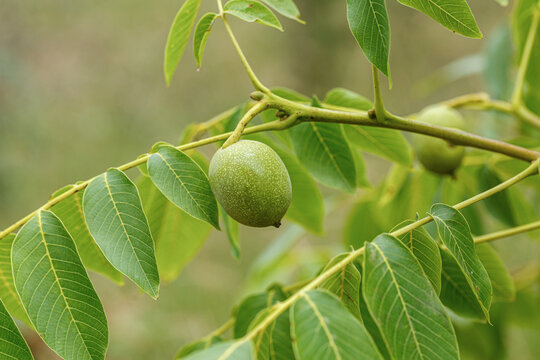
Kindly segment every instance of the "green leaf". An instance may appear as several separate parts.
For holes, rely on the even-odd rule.
[[[475,19],[466,1],[467,0],[397,0],[402,4],[415,9],[429,16],[442,25],[450,30],[471,38],[482,38],[482,34],[476,23]]]
[[[201,1],[202,0],[186,0],[178,12],[171,27],[168,37],[165,49],[164,72],[167,83],[169,85],[179,63],[195,22]]]
[[[74,242],[60,220],[51,211],[41,210],[24,225],[18,233],[13,244],[11,256],[15,287],[34,327],[47,345],[63,358],[80,360],[85,359],[104,359],[108,343],[108,334],[107,321],[102,305],[91,283],[80,259]]]
[[[508,191],[504,190],[485,199],[484,202],[489,213],[497,219],[509,227],[513,227],[518,225],[511,209],[509,195]],[[478,176],[478,189],[480,193],[496,186],[502,182],[498,175],[487,166],[483,166],[479,171]]]
[[[0,356],[4,359],[27,360],[32,360],[34,359],[31,352],[22,335],[1,301],[0,302],[0,329],[3,329],[0,332]]]
[[[78,250],[84,266],[89,269],[108,277],[113,281],[120,285],[124,285],[124,279],[121,273],[113,267],[109,261],[105,257],[100,249],[90,234],[85,220],[82,205],[84,190],[80,190],[52,207],[50,210],[58,216],[73,238]],[[71,189],[74,185],[69,185],[54,193],[52,197],[58,196]]]
[[[224,5],[224,12],[237,17],[247,22],[254,22],[272,27],[277,29],[283,31],[282,25],[273,13],[264,5],[258,1],[250,0],[232,0]]]
[[[304,23],[300,18],[300,13],[295,3],[291,0],[261,0],[267,4],[274,9],[279,13],[287,17],[300,22],[300,23]]]
[[[356,172],[356,176],[357,182],[356,186],[361,188],[372,187],[367,177],[365,161],[361,152],[357,147],[353,147],[351,150],[354,159]]]
[[[390,352],[395,359],[459,359],[459,354],[457,340],[450,320],[443,306],[429,281],[425,276],[419,263],[407,247],[397,239],[389,235],[381,235],[372,242],[366,244],[363,267],[364,267],[362,289],[369,311],[377,323],[387,341]]]
[[[296,340],[293,344],[297,360],[324,359],[346,360],[377,359],[383,359],[373,341],[360,321],[352,315],[336,297],[325,291],[319,290],[313,290],[303,294],[301,298],[294,303],[291,312],[291,332]]]
[[[506,24],[497,27],[492,31],[487,39],[487,45],[484,52],[485,56],[485,65],[484,76],[489,93],[496,99],[508,99],[512,89],[513,81],[510,76],[511,69],[514,64],[513,47],[510,30]]]
[[[0,240],[0,299],[5,306],[8,312],[16,318],[22,321],[30,327],[32,327],[31,323],[16,291],[13,279],[11,261],[11,250],[13,242],[15,239],[15,234],[10,234]]]
[[[460,267],[453,256],[447,250],[441,250],[442,268],[442,274],[440,298],[444,305],[451,309],[455,313],[460,316],[480,321],[485,321],[485,317],[484,312],[481,307],[474,292],[470,287],[468,281]]]
[[[166,282],[174,280],[190,260],[195,256],[207,239],[212,228],[208,223],[194,218],[170,202],[156,187],[149,178],[141,177],[137,183],[145,213],[148,214],[148,220],[151,233],[155,243],[157,265],[161,279]]]
[[[354,206],[352,211],[349,215],[344,230],[344,242],[347,247],[351,246],[355,249],[361,248],[366,242],[371,240],[381,233],[387,230],[380,222],[379,212],[376,209],[376,203],[372,200],[367,198],[363,198]]]
[[[360,320],[361,318],[359,307],[359,295],[361,279],[360,274],[356,267],[351,263],[349,263],[324,281],[319,287],[323,289],[327,290],[338,297],[342,303],[346,306],[348,310]],[[323,271],[327,270],[341,261],[349,254],[344,253],[336,256],[328,262]]]
[[[441,290],[441,276],[442,266],[440,254],[438,246],[424,228],[417,228],[399,237],[399,238],[413,254],[417,259],[422,267],[424,273],[431,283],[437,295],[439,295]],[[396,227],[396,228],[408,225],[414,221],[405,221]]]
[[[343,88],[334,88],[327,93],[325,98],[324,103],[332,105],[351,108],[360,110],[367,111],[373,108],[373,103],[369,100],[361,95],[347,89]]]
[[[488,274],[477,255],[475,251],[475,247],[468,223],[460,212],[449,206],[442,204],[436,204],[431,207],[430,213],[437,225],[439,235],[443,243],[448,249],[451,255],[454,257],[466,278],[470,288],[473,292],[484,313],[487,320],[489,321],[489,310],[491,303],[492,293],[492,289]]]
[[[252,295],[243,300],[241,304],[239,305],[233,330],[233,334],[234,338],[239,338],[245,335],[251,323],[256,317],[258,313],[278,302],[286,299],[286,296],[280,288],[271,288],[266,292]]]
[[[151,296],[157,299],[159,288],[159,276],[155,256],[154,242],[151,235],[147,219],[143,209],[137,188],[125,174],[117,169],[110,169],[105,173],[93,179],[86,189],[83,198],[83,210],[90,233],[108,260],[120,271]]]
[[[244,340],[242,341],[231,341],[221,342],[214,345],[205,350],[196,352],[182,359],[189,360],[256,360],[252,343],[248,340]]]
[[[307,122],[294,127],[290,129],[291,138],[293,146],[299,160],[318,181],[327,186],[351,193],[356,189],[356,172],[353,155],[343,132],[343,128],[339,125],[323,123]]]
[[[507,6],[508,4],[508,0],[494,0],[503,6]]]
[[[162,146],[157,153],[151,155],[148,161],[148,169],[151,179],[161,192],[174,204],[189,214],[198,219],[206,221],[219,230],[219,214],[216,200],[211,190],[207,175],[204,172],[189,156],[171,146]]]
[[[194,56],[198,67],[200,68],[202,64],[202,59],[206,44],[209,36],[212,30],[214,22],[218,15],[214,13],[207,13],[200,19],[196,27],[194,35]]]
[[[239,223],[230,217],[220,205],[219,207],[221,216],[226,234],[228,239],[231,246],[231,249],[233,256],[236,260],[239,260],[241,256],[241,250],[239,228]]]
[[[276,87],[278,88],[273,88],[272,87],[271,92],[276,95],[284,98],[288,100],[300,102],[310,102],[310,98],[291,89],[283,87]]]
[[[390,77],[389,66],[390,36],[390,28],[385,0],[347,0],[347,16],[350,28],[354,36],[368,60],[387,76]]]
[[[502,260],[494,249],[488,244],[476,244],[476,252],[488,274],[492,285],[494,301],[502,301],[509,302],[514,301],[516,293],[516,289],[512,278]]]
[[[176,355],[175,359],[183,359],[189,355],[193,353],[207,349],[211,346],[215,344],[223,342],[223,339],[217,336],[212,336],[207,338],[201,339],[187,345],[180,349]]]
[[[279,315],[277,319],[269,324],[258,334],[254,337],[253,342],[257,360],[285,360],[294,359],[294,354],[290,329],[290,314],[289,310],[287,310]],[[259,313],[249,326],[249,332],[262,322],[269,314],[274,309],[268,308]]]

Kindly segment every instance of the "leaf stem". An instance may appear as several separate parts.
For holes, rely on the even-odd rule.
[[[379,70],[372,64],[373,83],[374,97],[374,108],[377,121],[384,122],[386,117],[386,113],[381,93],[379,77]]]
[[[246,127],[252,119],[256,116],[261,112],[266,109],[268,105],[264,101],[260,101],[254,106],[246,112],[234,130],[231,136],[225,142],[222,147],[224,149],[233,144],[237,142],[241,137]]]
[[[538,222],[533,222],[528,224],[515,227],[487,234],[480,236],[475,237],[475,243],[479,243],[488,242],[515,235],[535,230],[540,228],[540,221],[536,221]]]

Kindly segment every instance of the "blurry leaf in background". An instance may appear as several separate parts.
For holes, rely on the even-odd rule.
[[[347,219],[344,228],[344,242],[346,247],[351,246],[356,249],[361,248],[365,242],[370,241],[375,238],[375,236],[388,230],[384,225],[379,223],[379,218],[376,205],[376,201],[367,198],[363,198],[356,204]]]
[[[508,4],[508,0],[494,0],[503,6],[507,6]]]
[[[493,301],[500,301],[509,302],[514,301],[516,291],[514,283],[504,263],[495,250],[489,244],[485,243],[483,244],[476,244],[475,248],[477,254],[484,266],[489,276],[493,290]]]
[[[3,331],[0,331],[0,354],[7,359],[26,360],[32,360],[34,359],[30,350],[19,330],[2,302],[0,300],[0,328]]]
[[[196,63],[199,68],[202,66],[202,59],[207,41],[210,34],[212,30],[214,22],[218,15],[214,13],[207,13],[200,19],[196,27],[194,35],[194,55]]]
[[[498,220],[502,222],[505,226],[513,227],[518,225],[515,215],[510,209],[512,209],[509,197],[509,193],[506,189],[485,199],[484,202],[486,209]],[[495,172],[493,172],[487,165],[480,168],[478,175],[478,191],[480,192],[485,191],[501,183],[502,181]]]
[[[351,149],[352,154],[354,159],[356,172],[356,179],[357,181],[356,186],[360,188],[367,188],[372,187],[367,176],[367,171],[366,166],[363,155],[359,148],[353,146]]]
[[[231,246],[231,252],[233,256],[236,260],[239,260],[241,256],[241,249],[239,229],[239,223],[237,222],[228,215],[223,208],[219,204],[219,209],[224,229],[227,237]]]
[[[228,341],[215,343],[215,344],[204,350],[195,352],[181,359],[190,360],[208,360],[212,359],[227,360],[255,360],[254,352],[252,342],[249,340],[244,340],[242,341]]]
[[[208,237],[212,228],[208,223],[194,218],[171,203],[157,188],[149,178],[143,176],[138,179],[137,183],[144,209],[148,217],[151,232],[155,242],[157,263],[160,276],[163,281],[169,282],[175,279],[184,267],[197,253]]]
[[[509,28],[505,23],[492,30],[487,38],[486,47],[484,51],[485,57],[485,64],[484,77],[489,94],[496,99],[508,99],[512,91],[513,83],[510,77],[510,71],[514,64],[512,40],[512,36]]]
[[[216,336],[210,336],[209,338],[205,338],[194,342],[187,345],[180,349],[176,355],[175,359],[183,359],[189,355],[196,352],[204,350],[217,343],[225,341],[220,337]]]
[[[225,4],[223,8],[224,12],[235,16],[247,22],[254,22],[272,27],[277,29],[283,32],[283,28],[276,16],[266,6],[259,2],[251,0],[231,0]]]

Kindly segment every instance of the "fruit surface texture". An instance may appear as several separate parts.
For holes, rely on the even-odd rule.
[[[426,169],[438,174],[445,175],[452,175],[461,164],[465,153],[465,148],[451,144],[444,140],[432,137],[421,135],[414,135],[414,144],[417,156],[419,160]],[[434,125],[464,130],[465,123],[460,113],[454,109],[444,106],[434,106],[423,110],[418,117],[418,121]]]
[[[283,162],[274,150],[268,146],[260,142],[248,140],[242,140],[225,148],[219,149],[210,161],[209,178],[212,189],[218,201],[229,216],[244,225],[255,227],[279,226],[290,204],[292,196],[292,190],[289,175]]]

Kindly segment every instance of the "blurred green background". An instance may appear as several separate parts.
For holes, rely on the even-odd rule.
[[[204,121],[222,111],[246,100],[251,90],[250,84],[221,24],[217,24],[208,43],[201,72],[196,70],[189,45],[170,87],[166,87],[162,69],[163,51],[170,25],[182,1],[161,1],[121,0],[104,2],[49,0],[27,2],[8,0],[2,2],[0,14],[0,227],[4,228],[45,202],[54,191],[66,184],[89,178],[111,167],[131,160],[160,140],[175,143],[186,124]],[[91,274],[108,316],[110,332],[109,359],[168,359],[186,343],[206,334],[227,320],[231,309],[246,293],[260,289],[249,282],[251,265],[277,235],[294,233],[297,229],[289,223],[279,229],[242,230],[243,255],[240,263],[233,259],[225,235],[214,231],[201,252],[183,271],[177,281],[163,286],[158,302],[143,295],[129,282],[122,289],[98,275]],[[286,86],[307,94],[317,94],[321,97],[331,88],[341,86],[371,97],[371,69],[348,29],[345,13],[347,1],[297,0],[306,26],[281,18],[285,34],[259,25],[250,25],[231,19],[233,27],[246,54],[262,81],[269,86]],[[481,74],[465,77],[432,91],[433,82],[425,80],[431,73],[454,60],[482,52],[494,28],[507,20],[510,10],[499,6],[494,1],[470,0],[470,4],[486,40],[471,40],[451,33],[423,15],[392,1],[388,2],[392,31],[391,66],[394,84],[391,92],[385,87],[385,103],[396,113],[409,114],[430,103],[485,88]],[[304,236],[295,248],[299,260],[305,253],[318,254],[302,270],[313,274],[323,261],[340,250],[343,224],[347,209],[337,208],[326,218],[324,237]],[[513,332],[507,337],[512,351],[521,359],[538,358],[532,350],[523,349],[524,336]],[[28,341],[38,360],[57,359],[38,337],[26,330]],[[390,166],[385,161],[367,156],[368,174],[373,181]],[[201,12],[215,11],[215,1],[203,1]],[[476,73],[476,62],[468,61],[460,70]]]

